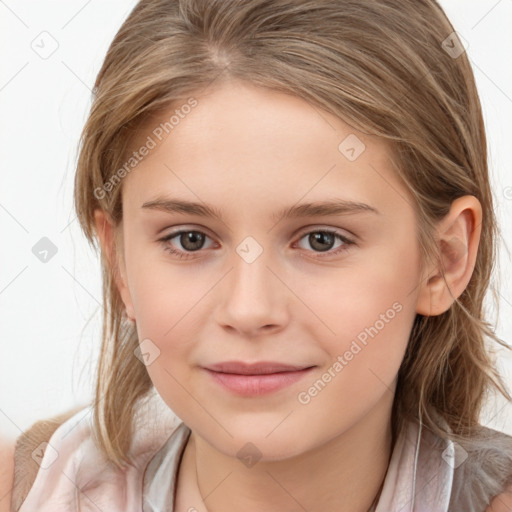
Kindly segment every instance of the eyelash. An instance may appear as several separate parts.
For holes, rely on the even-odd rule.
[[[202,250],[186,252],[175,249],[168,244],[169,241],[184,233],[189,233],[191,232],[203,234],[209,238],[207,234],[197,230],[190,229],[186,230],[182,230],[171,233],[163,238],[157,240],[162,243],[164,251],[165,251],[182,259],[188,259],[193,258],[193,254],[196,252],[200,252]],[[299,241],[306,236],[315,233],[322,233],[332,235],[343,242],[344,244],[337,249],[331,252],[327,251],[323,253],[320,252],[316,254],[327,254],[329,256],[336,256],[350,249],[350,247],[356,243],[340,233],[339,232],[327,229],[320,229],[318,230],[314,230],[302,233],[299,239]],[[317,258],[321,258],[324,256],[317,256]]]

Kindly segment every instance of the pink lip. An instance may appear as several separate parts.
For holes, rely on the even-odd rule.
[[[293,366],[280,363],[270,362],[263,362],[251,364],[240,362],[224,362],[204,368],[213,378],[217,382],[229,390],[241,395],[250,396],[257,396],[276,391],[297,381],[306,375],[313,367]]]
[[[228,361],[206,366],[206,368],[217,372],[247,375],[257,375],[275,373],[280,372],[301,370],[313,366],[311,365],[292,365],[270,361],[264,361],[253,363],[246,363],[242,361]]]

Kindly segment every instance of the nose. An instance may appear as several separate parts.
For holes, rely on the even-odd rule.
[[[250,337],[282,329],[288,321],[289,311],[290,291],[285,284],[287,280],[273,256],[271,250],[263,250],[258,256],[246,258],[243,251],[237,252],[232,260],[234,264],[224,279],[222,285],[218,287],[218,305],[216,309],[216,320],[223,328],[237,331],[241,335]]]

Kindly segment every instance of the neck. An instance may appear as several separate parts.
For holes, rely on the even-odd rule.
[[[283,512],[338,510],[344,512],[367,512],[376,504],[384,481],[392,451],[391,418],[391,408],[389,403],[380,403],[351,428],[324,444],[299,455],[282,460],[260,460],[254,466],[246,467],[238,460],[221,453],[192,431],[182,461],[183,471],[187,473],[189,483],[184,486],[182,477],[180,497],[177,497],[177,511],[188,510],[192,507],[198,512],[214,512],[228,510]]]

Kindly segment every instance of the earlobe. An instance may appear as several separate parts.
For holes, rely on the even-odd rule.
[[[126,309],[126,314],[129,320],[135,322],[135,317],[133,305],[127,284],[125,267],[122,255],[118,256],[118,250],[116,240],[115,225],[108,212],[97,208],[94,213],[97,237],[100,244],[102,253],[108,264],[113,274],[116,286],[120,294]]]
[[[435,237],[438,242],[439,262],[431,267],[427,277],[420,284],[420,291],[417,303],[417,313],[426,316],[435,316],[444,313],[463,292],[470,280],[474,269],[481,232],[482,212],[481,205],[476,197],[468,195],[458,198],[453,202],[449,212],[439,224]]]

